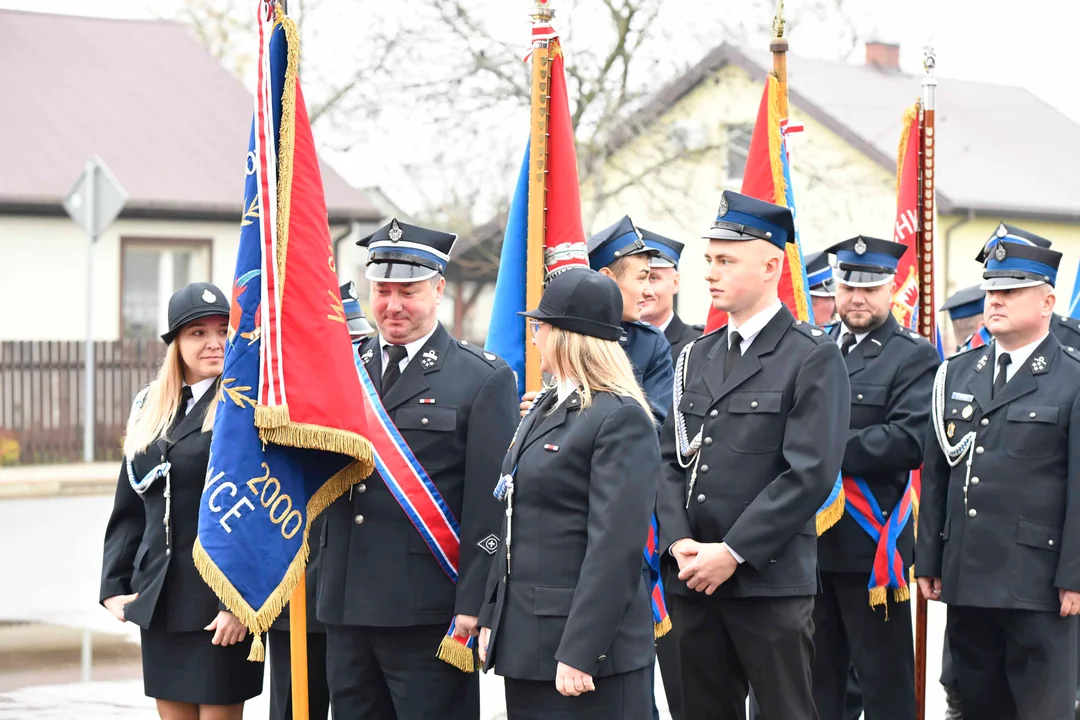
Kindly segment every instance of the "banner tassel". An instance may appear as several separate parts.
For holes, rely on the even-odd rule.
[[[835,525],[841,518],[844,514],[846,506],[846,495],[841,487],[835,499],[827,506],[818,511],[816,518],[816,529],[819,537]]]
[[[659,639],[672,630],[672,622],[669,616],[657,623],[654,623],[654,639]]]
[[[260,634],[255,633],[253,636],[252,643],[247,660],[253,662],[265,662],[265,648]]]
[[[436,655],[439,659],[466,673],[472,673],[476,671],[472,649],[450,636],[444,636],[441,641]]]

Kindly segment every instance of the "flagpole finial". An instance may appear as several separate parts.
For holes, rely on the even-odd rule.
[[[928,44],[924,46],[923,53],[923,67],[925,72],[929,75],[933,75],[936,68],[936,52],[932,44],[929,41]]]
[[[548,22],[554,17],[555,11],[551,0],[532,0],[532,8],[529,15],[533,18],[534,22]]]
[[[784,0],[777,0],[777,7],[773,22],[773,26],[774,38],[784,38],[785,23],[784,16]]]

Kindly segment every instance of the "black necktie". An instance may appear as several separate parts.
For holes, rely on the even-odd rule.
[[[389,360],[382,377],[382,382],[381,393],[383,397],[398,379],[401,375],[400,362],[407,357],[407,350],[405,346],[401,345],[387,345],[386,350]]]
[[[188,402],[193,398],[192,388],[188,385],[184,385],[182,389],[180,402],[172,426],[173,429],[177,428],[186,416],[188,412]]]
[[[724,370],[725,374],[725,380],[731,376],[734,368],[742,356],[742,348],[741,350],[742,337],[738,331],[735,331],[730,334],[728,351],[725,360]]]
[[[856,343],[856,336],[852,333],[848,332],[842,339],[840,347],[843,356],[847,356]]]
[[[993,384],[992,397],[997,396],[999,392],[1003,389],[1007,381],[1007,369],[1011,362],[1011,357],[1009,353],[1001,353],[997,359],[998,370]]]

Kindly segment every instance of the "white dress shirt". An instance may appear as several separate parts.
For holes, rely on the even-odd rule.
[[[191,386],[192,397],[188,400],[185,409],[185,414],[189,413],[194,406],[201,398],[214,384],[218,378],[216,377],[211,377],[198,382]]]
[[[406,357],[399,363],[399,370],[403,373],[408,364],[423,347],[434,333],[438,326],[437,322],[426,335],[419,339],[405,345],[407,353]],[[389,356],[387,352],[387,347],[393,344],[380,335],[379,341],[382,352],[383,373],[385,372],[387,363],[389,362]]]
[[[656,327],[662,332],[666,332],[667,327],[670,325],[673,320],[675,315],[674,311],[672,311],[664,322]]]
[[[778,298],[774,303],[764,310],[759,312],[737,327],[729,317],[728,336],[728,343],[730,348],[732,333],[738,332],[741,338],[741,354],[745,355],[753,341],[757,336],[782,308],[782,304]]]
[[[837,344],[842,346],[844,337],[848,334],[853,334],[855,337],[855,342],[852,346],[852,350],[859,345],[862,341],[870,332],[853,332],[841,321],[841,330],[836,340]]]
[[[581,387],[581,383],[576,380],[568,378],[559,383],[556,388],[557,392],[557,405],[560,405]]]
[[[1011,362],[1006,369],[1006,382],[1012,379],[1019,368],[1023,366],[1038,347],[1046,338],[1049,333],[1043,336],[1034,342],[1012,351],[1006,351],[997,343],[995,343],[994,372],[994,379],[995,381],[1000,368],[997,364],[998,359],[1002,353],[1009,353]]]

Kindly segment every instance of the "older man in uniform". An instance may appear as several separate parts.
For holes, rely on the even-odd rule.
[[[743,719],[749,683],[755,687],[765,720],[809,720],[816,718],[811,689],[814,596],[818,590],[816,514],[834,486],[843,458],[850,404],[847,374],[838,346],[817,326],[796,320],[777,297],[786,244],[794,240],[793,218],[786,208],[725,191],[714,226],[706,233],[709,289],[715,307],[728,313],[729,325],[694,342],[676,385],[675,408],[665,424],[661,442],[664,463],[658,502],[661,543],[677,560],[679,572],[666,578],[683,679],[683,716],[688,720]]]
[[[676,362],[679,354],[687,343],[701,336],[705,325],[690,325],[684,322],[675,310],[675,297],[680,289],[681,276],[678,267],[685,244],[639,227],[643,240],[648,247],[657,251],[656,255],[650,258],[649,284],[651,292],[642,309],[641,319],[659,329],[670,343],[672,363]]]
[[[435,657],[453,619],[453,635],[474,636],[489,564],[496,549],[502,509],[491,493],[516,424],[516,383],[512,370],[498,357],[449,334],[435,315],[445,287],[444,273],[456,236],[394,221],[359,242],[369,250],[366,275],[371,282],[371,307],[379,334],[360,345],[360,358],[390,421],[403,442],[394,442],[410,462],[397,464],[415,469],[408,477],[395,477],[382,468],[332,504],[326,512],[317,606],[317,618],[327,626],[328,673],[334,717],[340,720],[477,720],[480,711],[477,674],[466,674]],[[460,542],[451,549],[440,544],[420,513],[404,510],[425,500],[413,496],[417,485],[442,508],[440,520],[459,527]],[[445,558],[459,554],[456,566]]]
[[[835,282],[827,251],[812,253],[806,256],[804,260],[812,306],[814,323],[822,327],[831,325],[835,322],[836,309],[834,297],[835,291]]]
[[[915,571],[923,595],[948,604],[947,631],[965,717],[981,720],[1012,719],[1032,720],[1072,718],[1077,674],[1077,615],[1080,607],[1080,522],[1073,499],[1080,489],[1080,351],[1063,347],[1051,332],[1055,298],[1054,287],[1061,254],[1022,240],[1007,239],[1008,232],[989,241],[978,257],[985,262],[986,324],[994,339],[990,344],[949,358],[935,379],[931,422],[924,467]]]
[[[935,347],[916,333],[898,325],[891,311],[897,265],[907,246],[890,241],[861,236],[834,245],[826,251],[836,258],[836,307],[841,321],[830,333],[844,355],[851,388],[851,416],[842,470],[848,501],[844,517],[818,540],[822,590],[814,607],[815,649],[813,676],[815,701],[821,720],[844,719],[850,666],[853,662],[861,689],[865,720],[915,720],[914,647],[906,570],[912,563],[914,524],[912,517],[910,476],[922,463],[934,373],[940,361]]]

